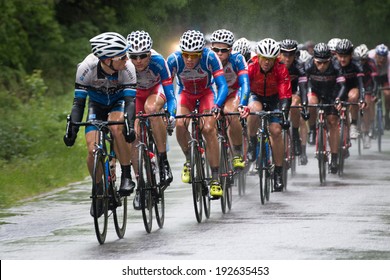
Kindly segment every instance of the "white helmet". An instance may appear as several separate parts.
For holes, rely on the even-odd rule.
[[[222,43],[232,46],[235,40],[234,35],[231,31],[225,29],[221,29],[213,32],[210,39],[211,43]]]
[[[151,37],[150,37],[149,33],[142,30],[143,31],[139,31],[131,32],[127,37],[127,41],[129,45],[129,50],[127,51],[131,54],[136,54],[149,52],[151,50],[153,42]]]
[[[93,54],[100,59],[111,58],[125,53],[128,49],[128,45],[126,39],[121,35],[115,32],[106,32],[93,37],[90,41]]]
[[[335,51],[336,49],[337,44],[342,40],[339,38],[333,38],[329,40],[327,44],[329,49],[332,51]]]
[[[269,38],[267,38],[258,42],[256,46],[256,53],[264,57],[269,58],[274,58],[278,56],[280,52],[280,44],[273,39]]]
[[[362,44],[358,46],[354,49],[354,55],[356,58],[363,59],[367,58],[368,56],[369,49],[368,48],[365,44]]]
[[[188,30],[181,36],[180,41],[180,47],[181,51],[192,52],[199,52],[203,50],[205,46],[206,42],[203,33],[193,30]]]
[[[312,56],[310,54],[307,50],[300,50],[299,53],[299,60],[303,63],[304,63],[309,60]]]
[[[238,52],[245,56],[245,54],[249,53],[250,51],[250,43],[247,39],[243,37],[234,42],[233,47],[233,52]]]

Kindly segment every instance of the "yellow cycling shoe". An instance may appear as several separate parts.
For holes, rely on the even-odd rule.
[[[245,163],[242,158],[241,156],[235,156],[233,159],[233,167],[236,169],[241,169],[245,168]]]
[[[216,180],[212,180],[210,183],[210,196],[212,196],[214,198],[218,198],[222,196],[223,195],[223,191],[221,186],[220,183]]]
[[[183,184],[184,183],[190,183],[190,163],[188,160],[184,165],[181,176]]]

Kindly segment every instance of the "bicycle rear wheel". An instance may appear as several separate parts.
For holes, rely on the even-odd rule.
[[[204,177],[202,168],[201,157],[199,149],[197,144],[194,141],[191,145],[190,167],[192,184],[193,201],[195,214],[198,223],[201,223],[202,219],[202,207],[204,198],[202,193],[204,184]]]
[[[341,176],[343,175],[344,166],[345,154],[347,148],[346,131],[345,132],[346,126],[344,120],[341,120],[340,123],[340,137],[338,153],[338,160],[339,166],[338,171],[338,175]]]
[[[149,234],[152,229],[153,208],[152,191],[151,168],[149,155],[146,152],[142,144],[139,149],[138,168],[139,168],[138,185],[139,190],[140,194],[140,204],[142,211],[142,215],[145,229]]]
[[[319,172],[319,176],[321,185],[325,185],[326,181],[326,153],[326,136],[325,129],[323,125],[319,125],[317,133],[317,152]]]
[[[101,151],[97,151],[94,156],[94,162],[92,178],[92,209],[94,221],[95,232],[99,243],[102,244],[105,242],[107,232],[108,216],[108,204],[107,183],[108,185],[105,169],[106,165],[104,159],[106,158],[102,155]]]

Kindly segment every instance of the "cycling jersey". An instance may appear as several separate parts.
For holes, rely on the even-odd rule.
[[[221,62],[215,53],[208,48],[204,48],[199,63],[192,69],[186,68],[184,62],[181,51],[177,51],[168,56],[167,61],[169,69],[173,76],[176,75],[179,88],[179,95],[181,91],[183,91],[190,94],[199,95],[212,89],[213,82],[215,82],[218,90],[215,103],[221,108],[224,103],[228,93],[228,89]]]
[[[75,98],[79,98],[86,99],[89,95],[89,99],[97,103],[108,106],[113,104],[124,97],[127,96],[136,97],[136,77],[135,68],[131,61],[126,61],[126,69],[113,73],[115,74],[110,75],[104,72],[101,66],[99,59],[94,55],[90,54],[78,65],[77,69],[75,87]]]
[[[227,63],[223,67],[224,75],[228,85],[228,94],[229,96],[235,93],[239,90],[240,104],[238,105],[247,106],[250,89],[249,84],[248,67],[244,57],[239,53],[230,54]]]
[[[363,86],[363,82],[364,72],[362,66],[355,60],[351,60],[351,62],[346,66],[342,67],[337,59],[334,62],[341,70],[346,80],[346,92],[348,92],[353,88],[359,88],[360,96],[361,100],[362,99],[364,91]]]
[[[255,94],[261,97],[269,97],[274,95],[278,96],[279,100],[284,99],[290,99],[292,95],[291,84],[289,74],[287,69],[285,65],[278,59],[274,62],[274,65],[270,71],[266,73],[263,72],[259,64],[259,60],[258,56],[254,56],[248,63],[248,72],[250,83],[251,94]]]
[[[150,94],[155,94],[159,93],[158,85],[162,85],[165,96],[163,99],[166,99],[168,104],[167,105],[168,111],[171,116],[175,116],[176,112],[176,100],[174,92],[174,88],[172,84],[172,78],[167,64],[163,56],[158,53],[152,49],[149,64],[144,70],[136,72],[137,80],[137,97],[139,94],[145,97],[144,93],[150,91]],[[139,108],[143,109],[144,104],[136,104],[138,109]]]
[[[325,99],[328,103],[333,103],[336,98],[344,99],[346,94],[345,87],[345,78],[340,67],[331,60],[328,69],[322,73],[319,71],[314,63],[314,58],[310,58],[305,64],[305,72],[308,79],[308,86],[311,90],[307,91],[315,94],[320,98]]]
[[[291,65],[288,69],[288,70],[290,77],[292,91],[293,93],[297,93],[298,91],[298,84],[302,82],[303,81],[307,81],[304,68],[304,65],[295,59]]]

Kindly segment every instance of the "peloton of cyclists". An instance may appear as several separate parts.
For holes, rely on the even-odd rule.
[[[280,45],[273,38],[265,38],[257,43],[256,48],[256,56],[252,57],[248,65],[248,71],[250,82],[251,94],[249,100],[249,107],[252,112],[258,112],[263,110],[270,111],[278,109],[282,109],[285,115],[283,120],[287,120],[291,103],[291,99],[292,93],[289,73],[285,65],[281,63],[278,57],[280,50]],[[283,146],[282,127],[288,129],[289,125],[288,121],[284,122],[278,118],[271,118],[270,123],[271,144],[273,148],[273,157],[275,165],[274,174],[274,191],[282,191],[284,186],[282,175],[283,153]],[[259,126],[259,118],[253,114],[248,117],[248,131],[250,138],[248,153],[248,161],[255,161],[256,155],[257,138],[256,133]]]
[[[218,141],[216,131],[216,120],[225,101],[228,93],[228,86],[224,76],[223,67],[217,55],[211,50],[205,47],[206,42],[203,33],[195,30],[189,30],[184,32],[180,39],[180,50],[169,55],[167,59],[168,65],[172,75],[176,77],[178,82],[180,99],[179,100],[179,110],[181,114],[188,114],[193,111],[197,100],[200,100],[200,113],[214,112],[215,117],[206,117],[203,124],[202,133],[207,143],[207,158],[210,164],[212,175],[212,179],[210,182],[210,194],[213,198],[217,198],[221,197],[223,193],[219,179],[219,154]],[[186,158],[182,173],[182,181],[186,183],[190,183],[190,175],[189,164],[190,156],[188,143],[190,139],[188,128],[188,123],[183,119],[178,119],[176,125],[176,134],[177,140]],[[213,81],[215,82],[217,89],[216,101],[214,101]]]
[[[246,118],[249,113],[249,108],[247,107],[250,90],[249,84],[248,67],[244,57],[241,53],[236,53],[232,54],[232,48],[234,41],[234,34],[230,31],[225,29],[221,29],[213,32],[210,39],[211,43],[211,48],[218,56],[223,66],[224,75],[228,86],[228,94],[223,109],[225,113],[232,112],[240,112],[240,118]],[[245,163],[242,156],[242,127],[238,117],[229,117],[229,122],[228,135],[231,140],[233,148],[233,167],[237,169],[241,169],[245,167]]]

